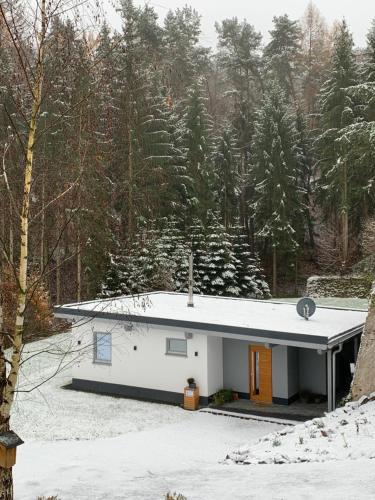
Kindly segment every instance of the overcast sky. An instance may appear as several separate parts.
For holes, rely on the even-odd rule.
[[[302,17],[309,0],[157,0],[147,2],[154,7],[162,20],[168,10],[182,7],[187,4],[195,8],[202,15],[202,44],[216,46],[214,23],[223,19],[236,16],[240,19],[246,19],[267,37],[268,32],[272,25],[272,16],[288,13],[291,18],[298,19]],[[315,3],[329,23],[337,19],[346,18],[353,32],[356,45],[364,46],[366,34],[370,26],[371,19],[375,18],[375,0],[315,0]],[[121,25],[118,15],[109,6],[107,12],[111,23],[118,29]],[[135,3],[140,5],[147,3],[143,0],[135,0]]]

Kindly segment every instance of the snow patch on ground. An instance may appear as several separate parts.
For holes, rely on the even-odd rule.
[[[90,440],[111,437],[156,428],[161,426],[183,421],[188,425],[193,415],[177,407],[155,404],[120,398],[110,397],[64,389],[63,387],[71,383],[71,367],[77,355],[70,334],[63,334],[26,345],[23,352],[23,360],[29,360],[23,364],[11,423],[13,430],[25,440],[51,441],[68,440]]]
[[[261,438],[257,444],[249,446],[243,446],[230,453],[226,461],[242,464],[282,464],[312,462],[322,462],[344,460],[356,460],[362,458],[375,459],[375,401],[362,405],[358,403],[349,403],[344,407],[340,408],[324,417],[311,420],[293,427],[275,432]]]

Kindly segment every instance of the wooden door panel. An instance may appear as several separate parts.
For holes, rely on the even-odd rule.
[[[266,403],[272,403],[272,349],[261,346],[249,346],[249,363],[250,399],[256,401]],[[256,368],[256,359],[258,359],[258,371]]]

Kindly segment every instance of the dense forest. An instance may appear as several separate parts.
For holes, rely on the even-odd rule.
[[[160,289],[186,291],[189,253],[194,252],[195,292],[257,298],[297,293],[312,273],[346,273],[371,266],[375,229],[375,21],[370,30],[366,47],[355,48],[349,26],[344,19],[329,27],[312,2],[301,20],[291,19],[287,14],[275,18],[267,43],[251,22],[230,18],[217,23],[218,46],[213,50],[200,45],[200,14],[189,7],[168,12],[162,24],[151,6],[136,7],[132,0],[121,0],[122,32],[116,32],[104,21],[99,32],[79,29],[69,16],[52,16],[45,46],[44,84],[38,116],[38,133],[34,148],[34,173],[31,189],[29,248],[30,275],[40,277],[55,303]],[[23,188],[24,144],[27,132],[25,110],[30,108],[29,82],[20,76],[19,61],[28,61],[34,48],[27,36],[14,43],[3,23],[0,27],[0,152],[0,231],[2,275],[12,279],[7,266],[18,260],[19,221],[17,215]],[[22,36],[22,14],[15,7],[11,18]]]

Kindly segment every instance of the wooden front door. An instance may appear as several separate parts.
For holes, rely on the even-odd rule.
[[[250,399],[254,401],[265,403],[272,403],[272,349],[261,346],[257,346],[249,346],[249,366],[250,378],[249,376],[250,384]]]

